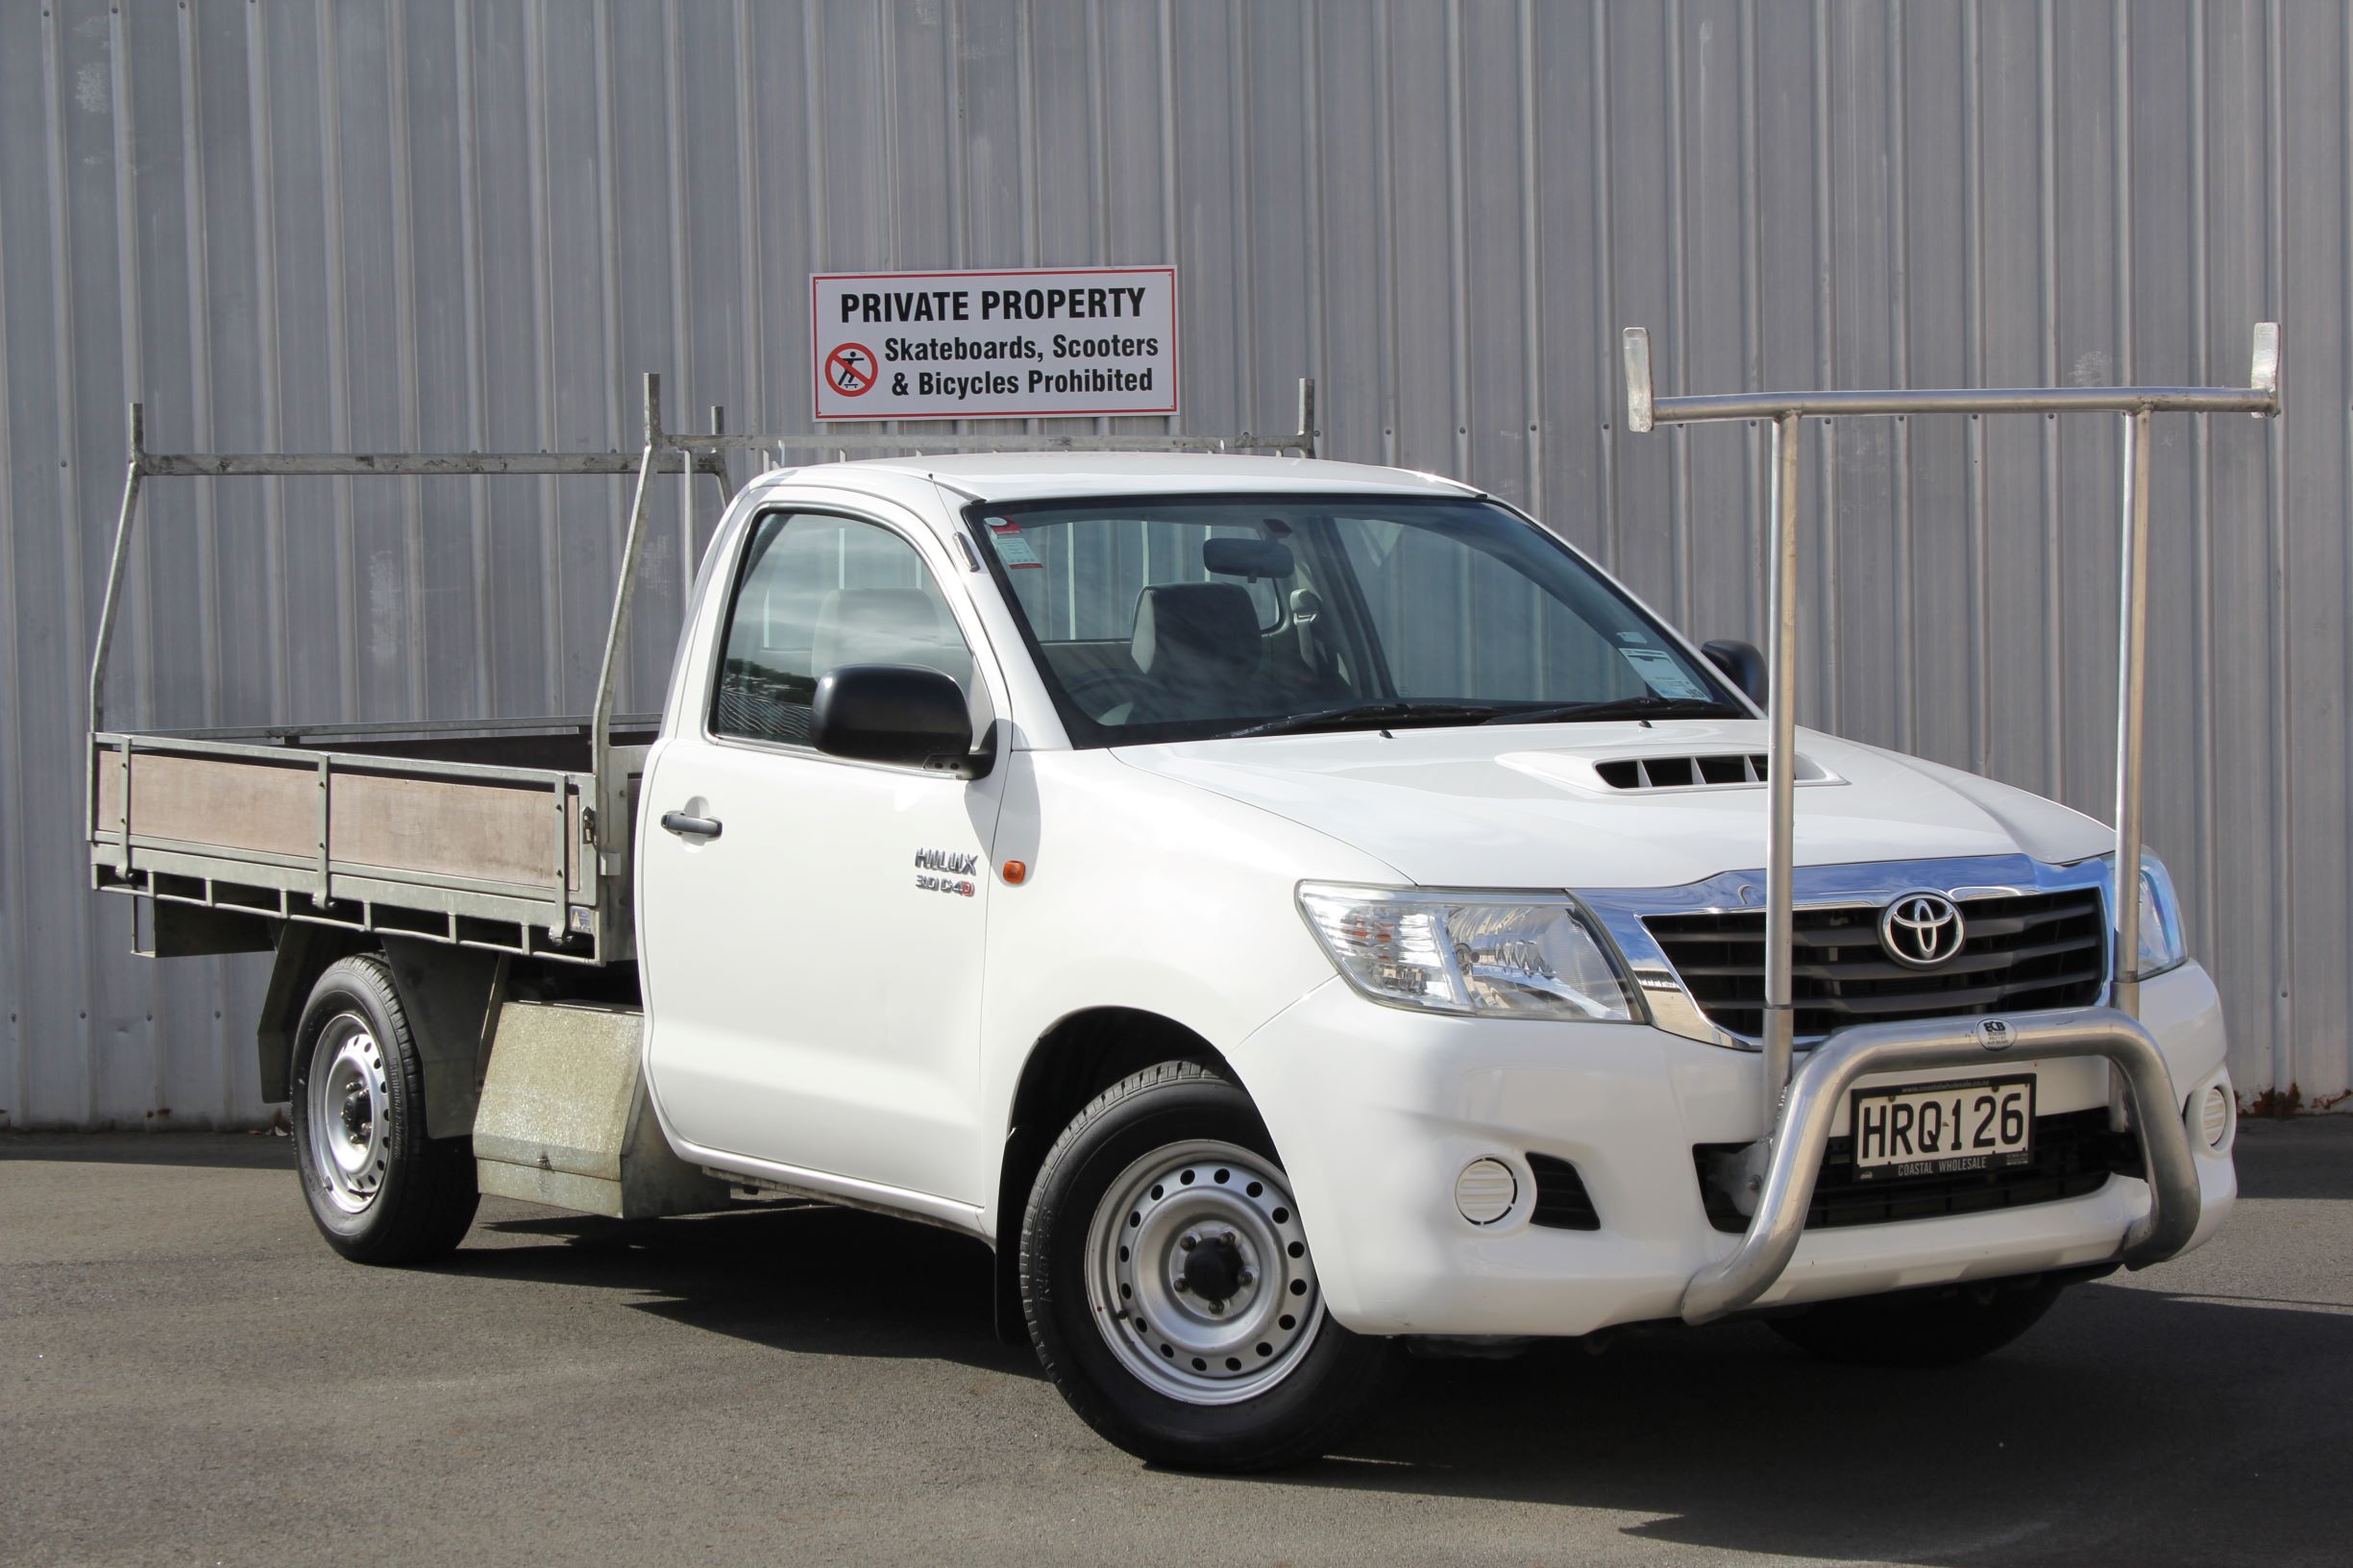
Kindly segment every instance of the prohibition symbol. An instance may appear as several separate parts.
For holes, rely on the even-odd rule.
[[[873,385],[876,378],[875,360],[871,351],[857,343],[846,343],[837,347],[829,354],[825,362],[825,375],[832,389],[843,396],[853,397],[862,395]]]

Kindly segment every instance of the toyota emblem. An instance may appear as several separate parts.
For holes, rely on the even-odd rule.
[[[1951,899],[1940,894],[1923,892],[1903,894],[1885,907],[1879,921],[1879,937],[1883,949],[1898,963],[1916,968],[1931,968],[1949,962],[1960,952],[1965,935],[1961,911]]]

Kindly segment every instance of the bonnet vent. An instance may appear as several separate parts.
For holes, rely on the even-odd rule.
[[[1598,793],[1693,791],[1760,788],[1769,778],[1768,755],[1762,751],[1738,751],[1593,756],[1566,750],[1507,753],[1495,759],[1500,765],[1553,783]],[[1793,783],[1799,785],[1836,784],[1840,778],[1802,753],[1794,759]]]
[[[1629,757],[1598,762],[1594,770],[1603,782],[1619,790],[1684,789],[1697,787],[1752,785],[1767,781],[1769,757],[1764,752],[1737,752],[1706,755]],[[1801,764],[1797,776],[1803,779],[1809,771]]]

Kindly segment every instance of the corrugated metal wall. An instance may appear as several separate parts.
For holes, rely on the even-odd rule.
[[[2347,1086],[2348,420],[2351,28],[2336,0],[1982,0],[1951,4],[1394,0],[830,0],[817,4],[471,0],[10,0],[0,15],[0,1125],[240,1123],[261,1116],[249,1041],[261,977],[255,963],[131,959],[128,901],[88,894],[78,835],[80,690],[117,490],[125,400],[144,399],[154,449],[607,447],[626,441],[638,371],[664,371],[678,406],[725,404],[737,428],[806,429],[805,282],[812,269],[1172,261],[1182,269],[1186,426],[1202,432],[1284,426],[1297,375],[1320,378],[1331,453],[1450,471],[1536,508],[1699,635],[1758,635],[1760,431],[1626,436],[1617,429],[1616,329],[1652,328],[1663,391],[1750,386],[2243,380],[2251,322],[2285,322],[2289,418],[2156,422],[2150,823],[2229,1003],[2243,1085]],[[605,481],[155,483],[119,665],[133,723],[181,723],[579,710],[588,698],[622,499]],[[2117,431],[2109,420],[1838,424],[1807,438],[1807,722],[1996,774],[2102,814],[2110,764]],[[692,550],[682,527],[666,540],[673,585]]]

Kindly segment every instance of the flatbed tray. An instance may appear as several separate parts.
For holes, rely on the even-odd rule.
[[[163,900],[281,919],[403,934],[526,955],[599,965],[631,956],[627,837],[651,721],[617,724],[613,753],[616,799],[599,802],[586,721],[544,720],[164,732],[106,731],[92,737],[89,844],[94,887]]]

